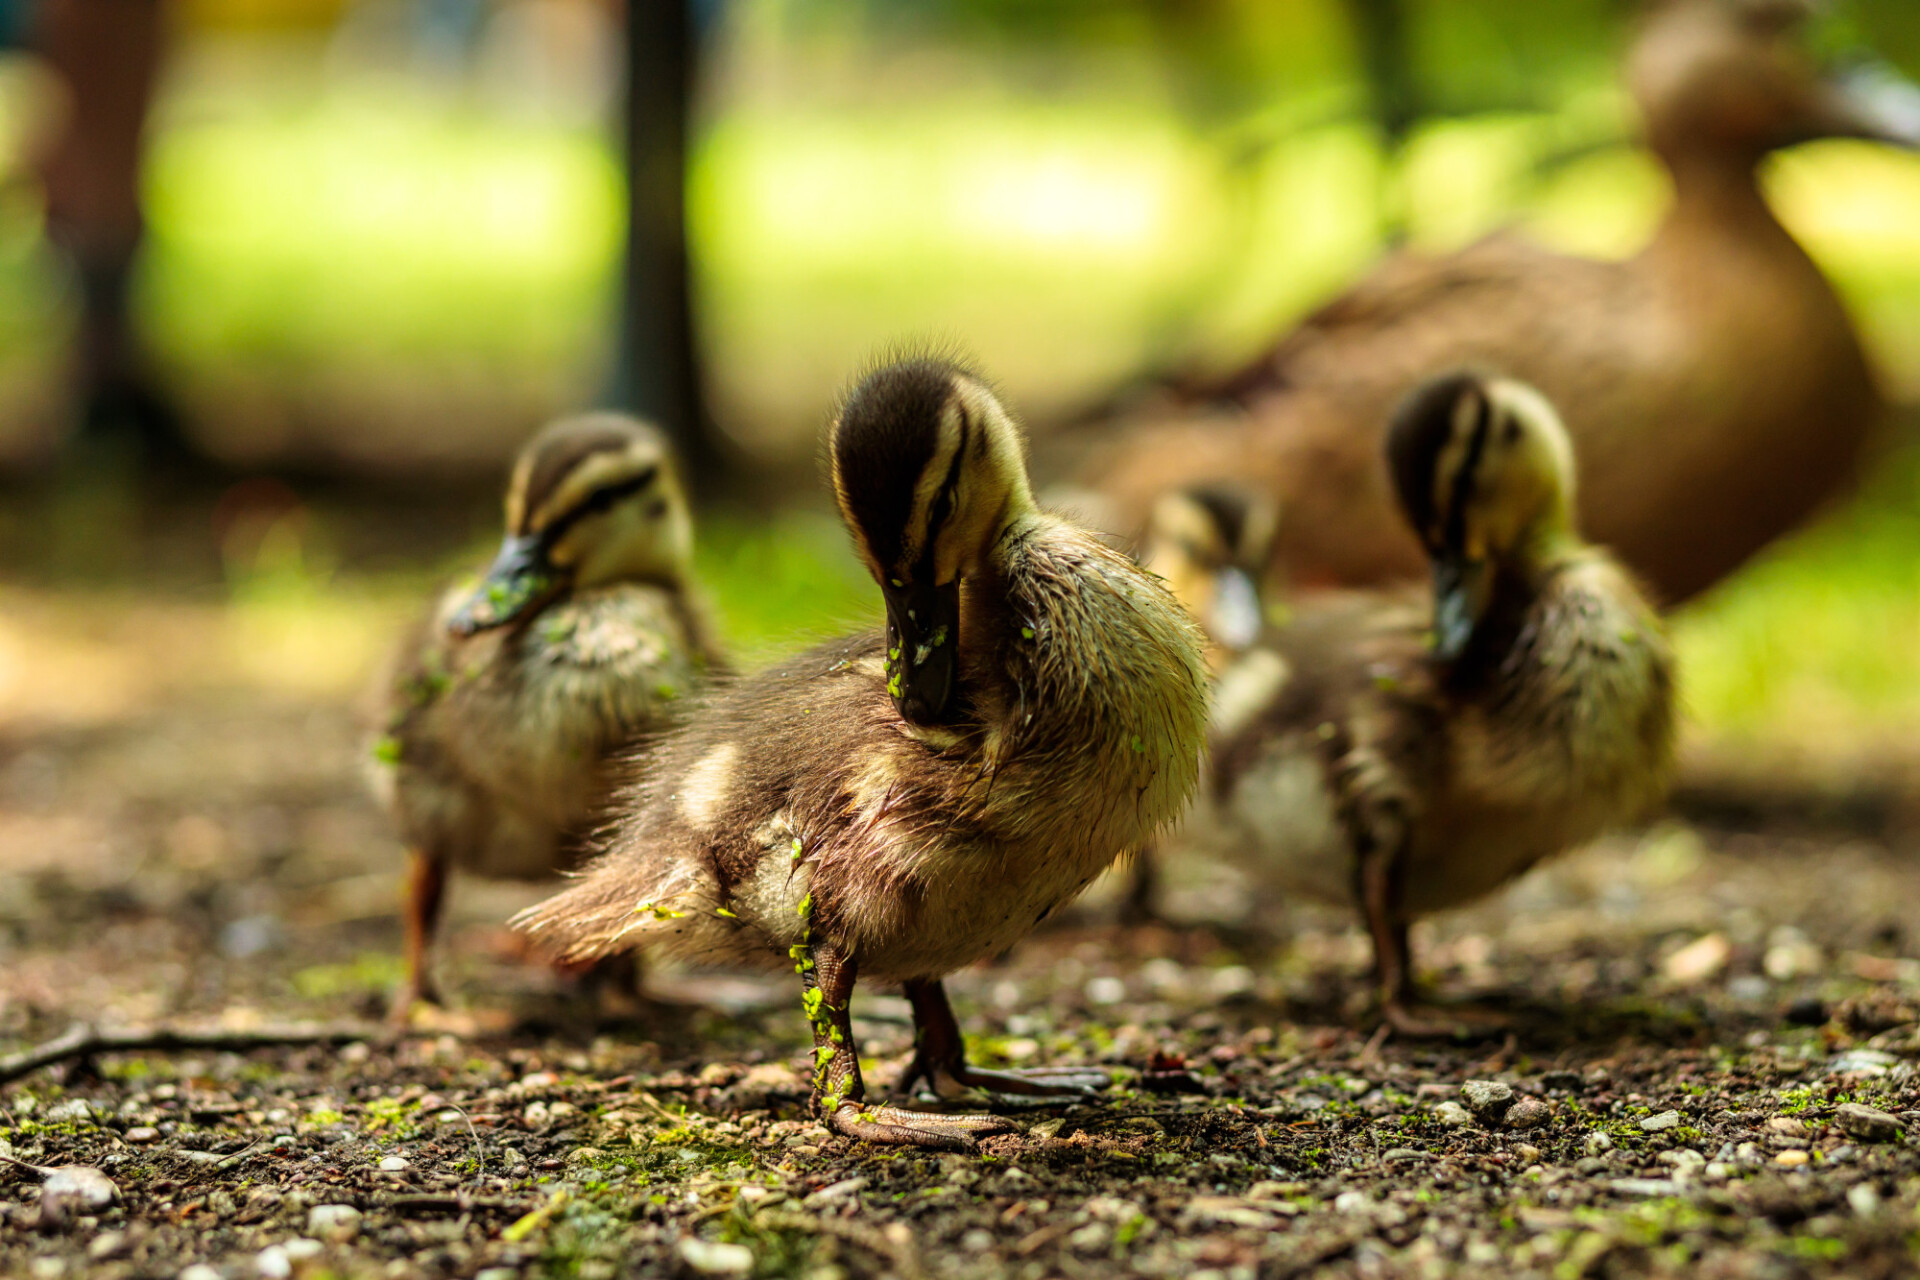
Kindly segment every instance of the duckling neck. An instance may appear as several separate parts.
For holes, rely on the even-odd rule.
[[[1544,580],[1569,563],[1584,556],[1590,548],[1575,530],[1568,512],[1562,507],[1538,521],[1520,543],[1513,561],[1518,577],[1532,585]]]

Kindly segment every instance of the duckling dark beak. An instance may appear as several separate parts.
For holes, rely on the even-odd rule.
[[[1877,141],[1909,149],[1920,149],[1920,88],[1884,62],[1866,62],[1827,80],[1814,136],[1849,137]]]
[[[540,537],[528,535],[508,535],[481,582],[450,619],[447,627],[453,635],[464,637],[512,623],[545,600],[560,578],[548,560],[546,547]]]
[[[883,588],[887,615],[887,662],[888,690],[903,718],[911,724],[924,727],[940,723],[951,699],[957,667],[959,592],[958,580],[942,587],[925,581]]]
[[[1462,554],[1443,553],[1435,558],[1433,565],[1434,610],[1433,625],[1434,637],[1433,654],[1439,661],[1452,663],[1464,654],[1489,603],[1492,581],[1491,565],[1484,559],[1471,559]]]

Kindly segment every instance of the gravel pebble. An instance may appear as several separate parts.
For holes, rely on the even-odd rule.
[[[1535,1098],[1522,1098],[1507,1111],[1504,1123],[1509,1129],[1524,1130],[1535,1128],[1548,1123],[1552,1117],[1552,1109],[1545,1103]]]
[[[1496,1126],[1515,1103],[1515,1095],[1510,1086],[1498,1081],[1470,1080],[1461,1086],[1461,1100],[1473,1116],[1489,1127]]]
[[[123,1256],[131,1250],[131,1241],[127,1232],[122,1230],[111,1230],[102,1233],[89,1242],[86,1251],[90,1261],[107,1261]]]
[[[382,1158],[377,1164],[378,1171],[390,1173],[403,1172],[410,1168],[409,1162],[403,1157],[395,1155]]]
[[[692,1238],[686,1238],[679,1241],[678,1252],[680,1259],[687,1269],[699,1275],[726,1276],[750,1274],[754,1266],[754,1256],[751,1249],[743,1245],[713,1242]]]
[[[1682,1118],[1678,1110],[1669,1110],[1640,1119],[1639,1126],[1643,1131],[1651,1133],[1668,1131],[1680,1126]]]
[[[1612,1150],[1615,1145],[1609,1134],[1603,1130],[1595,1129],[1588,1133],[1583,1146],[1590,1156],[1598,1156]]]
[[[1439,1104],[1434,1108],[1432,1114],[1435,1120],[1449,1126],[1466,1126],[1472,1124],[1473,1118],[1466,1108],[1454,1101],[1447,1101]]]
[[[360,1210],[352,1205],[340,1204],[327,1204],[314,1206],[309,1212],[306,1223],[306,1229],[310,1236],[323,1240],[337,1242],[351,1241],[359,1233],[363,1216]]]
[[[1861,1183],[1849,1188],[1847,1195],[1848,1205],[1857,1216],[1867,1218],[1875,1216],[1881,1208],[1882,1200],[1878,1191],[1871,1183]]]
[[[123,1140],[132,1145],[143,1145],[158,1141],[161,1135],[157,1128],[149,1126],[137,1126],[127,1130],[123,1135]]]
[[[1649,1198],[1661,1198],[1679,1195],[1685,1190],[1679,1181],[1668,1179],[1623,1178],[1610,1181],[1608,1185],[1616,1193],[1629,1196]]]
[[[49,1107],[43,1115],[43,1121],[50,1124],[61,1123],[81,1125],[94,1123],[95,1115],[92,1106],[84,1099],[72,1098],[63,1100]]]
[[[1835,1119],[1841,1129],[1851,1137],[1867,1142],[1884,1142],[1896,1140],[1902,1133],[1900,1121],[1883,1110],[1855,1103],[1846,1103],[1837,1108]]]

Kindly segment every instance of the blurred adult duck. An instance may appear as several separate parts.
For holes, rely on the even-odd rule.
[[[1626,68],[1648,143],[1672,178],[1672,204],[1649,245],[1619,263],[1564,256],[1504,233],[1448,256],[1397,255],[1222,384],[1146,415],[1098,449],[1079,482],[1111,499],[1114,532],[1136,534],[1163,491],[1223,479],[1268,495],[1287,515],[1269,566],[1295,586],[1369,583],[1421,573],[1422,549],[1396,517],[1379,441],[1393,407],[1424,378],[1461,366],[1490,368],[1533,384],[1563,409],[1582,473],[1581,522],[1672,604],[1709,587],[1850,482],[1883,409],[1854,328],[1832,288],[1762,199],[1755,168],[1774,149],[1821,137],[1859,137],[1920,146],[1911,87],[1883,79],[1823,79],[1796,42],[1809,6],[1789,0],[1669,0],[1650,12]]]

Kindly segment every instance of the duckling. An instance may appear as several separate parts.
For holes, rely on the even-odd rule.
[[[851,391],[829,430],[827,450],[838,508],[885,601],[886,629],[828,643],[720,691],[695,719],[659,745],[646,787],[627,794],[606,849],[568,890],[523,914],[516,923],[572,961],[654,944],[685,957],[731,964],[790,963],[798,974],[815,1041],[814,1110],[835,1133],[882,1143],[960,1150],[1009,1125],[992,1115],[935,1114],[867,1103],[849,1019],[855,978],[901,983],[914,1012],[917,1051],[900,1087],[926,1083],[947,1098],[978,1090],[1069,1098],[1106,1082],[1097,1071],[988,1072],[970,1065],[941,981],[948,972],[1004,951],[1182,809],[1196,784],[1206,717],[1206,676],[1198,631],[1163,584],[1084,529],[1038,510],[1030,493],[1021,431],[981,377],[949,362],[920,357],[881,367]]]
[[[542,879],[573,865],[607,791],[611,754],[674,723],[686,698],[727,667],[691,586],[692,519],[665,440],[654,428],[620,414],[594,413],[558,420],[534,436],[517,457],[505,498],[506,540],[478,585],[449,591],[409,639],[386,697],[384,732],[375,745],[375,782],[412,852],[405,909],[407,978],[394,1003],[397,1020],[421,1000],[438,1001],[428,962],[450,868],[495,878]]]
[[[1260,584],[1278,525],[1278,507],[1260,494],[1224,484],[1203,484],[1162,494],[1153,504],[1138,555],[1141,565],[1165,580],[1207,635],[1209,668],[1215,672],[1257,639],[1265,624]]]
[[[1673,202],[1649,245],[1617,263],[1559,255],[1507,233],[1447,256],[1397,255],[1224,381],[1166,399],[1102,441],[1077,481],[1112,500],[1116,533],[1136,536],[1158,494],[1204,482],[1230,481],[1263,492],[1287,512],[1269,568],[1297,588],[1371,585],[1421,574],[1422,551],[1394,515],[1391,483],[1378,465],[1380,434],[1394,405],[1425,379],[1457,367],[1494,367],[1534,385],[1564,409],[1582,474],[1581,524],[1647,580],[1663,604],[1676,604],[1709,587],[1848,486],[1884,409],[1855,331],[1830,285],[1765,204],[1754,171],[1769,152],[1814,137],[1859,136],[1920,146],[1920,131],[1890,86],[1822,81],[1794,42],[1806,5],[1788,0],[1673,0],[1654,9],[1629,57],[1629,83],[1644,115],[1646,141],[1672,178]]]
[[[1209,797],[1192,820],[1197,842],[1314,897],[1359,906],[1372,939],[1384,1016],[1404,1034],[1453,1029],[1419,1014],[1413,1005],[1408,930],[1411,920],[1481,897],[1548,856],[1643,816],[1666,792],[1674,751],[1673,662],[1659,617],[1626,571],[1605,551],[1582,541],[1572,518],[1574,471],[1570,441],[1553,407],[1533,388],[1509,379],[1461,373],[1440,378],[1417,390],[1393,417],[1385,447],[1399,505],[1431,561],[1429,593],[1339,593],[1301,604],[1289,621],[1224,671],[1217,691]]]

